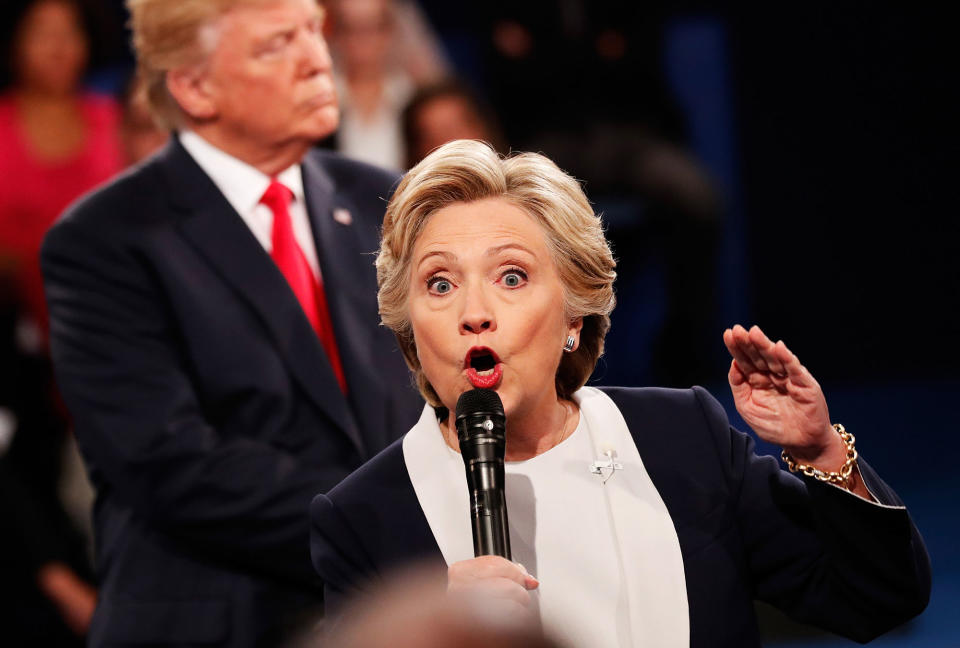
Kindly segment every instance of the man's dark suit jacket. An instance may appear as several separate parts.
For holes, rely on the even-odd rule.
[[[743,648],[761,645],[752,600],[765,600],[799,620],[864,642],[920,613],[930,597],[930,565],[922,540],[904,508],[884,508],[816,480],[801,480],[780,469],[774,458],[756,456],[752,438],[731,428],[720,404],[701,388],[687,390],[606,388],[632,433],[644,465],[673,519],[683,558],[690,618],[690,645],[694,648]],[[314,565],[324,580],[328,606],[336,614],[343,602],[371,587],[389,571],[414,562],[444,563],[407,473],[401,440],[396,442],[324,496],[318,494],[311,507],[311,548]],[[903,507],[895,493],[861,460],[860,469],[865,482],[882,505]]]
[[[374,260],[381,221],[395,176],[327,152],[311,151],[302,162],[305,195],[339,350],[349,389],[344,397],[321,345],[282,274],[238,214],[175,138],[159,156],[74,205],[47,236],[41,254],[51,318],[51,347],[57,378],[98,495],[95,510],[100,601],[91,629],[91,646],[139,644],[176,645],[270,646],[322,599],[322,585],[309,565],[308,506],[314,494],[327,490],[416,422],[421,406],[391,332],[378,325]],[[343,224],[332,217],[333,209],[348,209],[353,224]]]

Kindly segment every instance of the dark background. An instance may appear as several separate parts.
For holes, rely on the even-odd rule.
[[[868,3],[839,3],[826,7],[794,7],[791,13],[759,8],[735,17],[731,30],[740,133],[754,316],[780,337],[793,341],[805,362],[824,380],[853,380],[954,378],[959,356],[955,337],[960,328],[957,253],[960,249],[954,234],[956,150],[956,52],[946,17],[931,10],[883,7]]]
[[[729,24],[741,147],[742,182],[753,318],[790,343],[824,386],[834,419],[855,423],[861,451],[902,494],[926,539],[934,570],[934,589],[929,610],[906,629],[875,643],[890,646],[960,646],[954,611],[960,608],[960,565],[953,540],[960,529],[955,502],[959,494],[952,455],[960,429],[957,334],[960,330],[960,289],[956,227],[956,92],[957,46],[950,22],[936,10],[874,3],[834,3],[829,6],[793,5],[789,11],[770,5],[735,14]],[[764,616],[771,637],[782,637],[785,645],[798,646],[804,631],[779,623],[775,615]],[[808,644],[818,646],[854,644],[811,637]]]

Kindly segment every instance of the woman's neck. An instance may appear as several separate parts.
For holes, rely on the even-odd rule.
[[[351,107],[356,115],[363,121],[372,121],[381,105],[385,90],[385,77],[381,74],[372,74],[367,71],[364,71],[347,76],[347,82],[349,89]]]
[[[18,106],[19,120],[31,151],[39,159],[51,162],[71,158],[82,150],[86,142],[87,128],[76,96],[72,94],[52,93],[25,88],[15,90],[15,100]]]
[[[553,448],[570,435],[579,421],[579,410],[573,402],[555,396],[522,413],[512,413],[507,423],[506,461],[522,461],[532,458]],[[449,446],[459,452],[459,446],[455,423],[455,414],[451,411],[444,427],[444,435]]]
[[[62,93],[48,92],[37,89],[20,87],[14,90],[14,98],[22,111],[35,115],[59,114],[65,112],[71,112],[77,110],[77,95],[73,93]]]

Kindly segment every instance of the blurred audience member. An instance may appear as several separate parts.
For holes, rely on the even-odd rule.
[[[123,100],[123,111],[121,125],[121,139],[127,164],[133,165],[143,160],[162,148],[169,140],[170,132],[157,125],[150,111],[145,87],[141,80],[138,76],[134,76],[128,83]]]
[[[30,0],[5,7],[9,15],[4,17],[8,88],[0,96],[0,205],[0,254],[11,260],[6,264],[15,273],[19,296],[24,304],[23,314],[44,331],[46,327],[46,313],[37,255],[44,232],[70,202],[117,172],[123,164],[118,137],[119,111],[113,100],[84,93],[80,84],[88,61],[91,35],[79,0]]]
[[[11,274],[0,275],[0,390],[0,520],[3,530],[0,537],[0,644],[13,648],[23,646],[82,646],[96,601],[86,544],[64,509],[58,494],[64,484],[63,449],[69,446],[65,424],[57,409],[51,405],[49,364],[45,356],[25,349],[17,291]]]
[[[335,64],[336,78],[341,110],[341,122],[335,138],[337,150],[351,157],[387,168],[400,169],[406,160],[401,129],[401,113],[418,85],[438,79],[444,74],[446,66],[427,24],[412,1],[372,0],[328,0],[327,6],[330,13],[331,49]]]
[[[392,0],[395,36],[393,40],[391,58],[412,80],[417,87],[432,83],[450,74],[451,67],[438,35],[424,13],[418,0]]]
[[[660,335],[651,348],[652,376],[619,375],[612,359],[608,377],[615,382],[649,380],[680,387],[711,379],[714,318],[713,280],[721,206],[712,181],[686,148],[686,124],[664,77],[661,62],[662,29],[675,9],[667,3],[625,3],[614,0],[531,0],[520,2],[491,0],[477,7],[475,19],[486,27],[484,52],[486,87],[512,147],[542,152],[588,186],[591,198],[606,215],[620,213],[610,221],[610,236],[623,278],[640,277],[654,266],[661,271],[667,299]],[[617,318],[629,315],[626,309],[615,316],[611,344],[619,344]],[[621,290],[630,290],[629,280],[622,282]]]
[[[461,82],[450,79],[428,85],[417,91],[403,112],[402,119],[405,149],[407,154],[406,168],[411,168],[437,147],[456,139],[476,139],[488,142],[500,153],[506,153],[506,146],[498,123],[491,109],[471,89]]]
[[[452,645],[461,648],[560,648],[559,644],[545,634],[533,615],[518,616],[515,608],[504,605],[503,600],[478,594],[447,594],[445,570],[435,571],[424,568],[400,572],[377,587],[371,596],[358,599],[345,612],[337,626],[327,630],[328,643],[321,644],[333,648],[445,648]]]
[[[81,646],[96,602],[85,541],[65,510],[60,495],[66,489],[74,496],[82,491],[65,482],[64,460],[74,464],[67,424],[55,395],[46,348],[47,317],[37,254],[44,233],[67,204],[120,170],[122,163],[118,137],[119,110],[113,100],[83,92],[80,83],[91,56],[93,19],[79,0],[22,0],[2,5],[3,64],[0,79],[0,271],[0,341],[3,370],[0,385],[0,407],[5,421],[0,466],[0,514],[6,529],[0,541],[3,611],[11,616],[2,623],[4,641],[10,645]],[[79,516],[90,516],[88,507]]]

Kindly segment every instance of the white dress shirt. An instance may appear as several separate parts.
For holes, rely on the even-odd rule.
[[[573,395],[582,415],[575,431],[555,447],[527,461],[505,463],[505,486],[513,557],[541,582],[532,595],[545,628],[572,646],[678,648],[689,646],[689,613],[682,556],[673,520],[650,478],[619,409],[606,394],[586,386]],[[432,408],[427,405],[419,422],[403,439],[404,461],[419,502],[447,565],[473,557],[469,496],[461,455],[446,445]],[[595,474],[589,468],[609,450],[615,458],[618,469]]]
[[[272,253],[272,238],[273,212],[265,205],[259,202],[272,179],[252,166],[220,150],[192,131],[184,131],[178,134],[180,142],[191,156],[215,184],[268,253]],[[294,164],[277,175],[276,179],[292,191],[293,197],[289,209],[294,235],[315,277],[321,278],[316,248],[307,211],[300,165]]]

